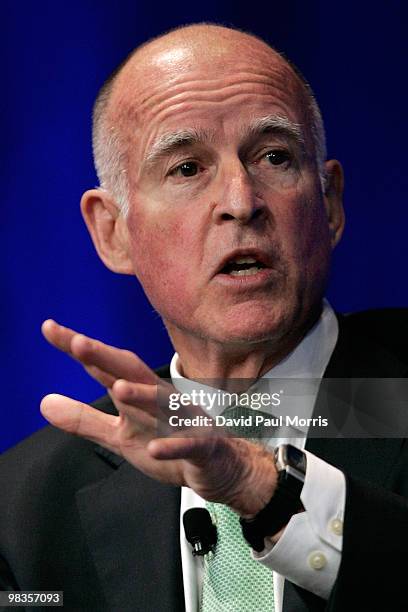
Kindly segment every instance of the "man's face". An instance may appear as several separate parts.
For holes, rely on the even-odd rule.
[[[256,342],[283,336],[302,324],[320,301],[327,276],[331,249],[327,218],[320,186],[303,94],[297,78],[284,62],[260,44],[242,41],[237,54],[233,47],[223,53],[209,49],[204,55],[185,45],[156,54],[143,70],[125,73],[118,87],[118,106],[127,109],[126,147],[130,194],[128,219],[129,252],[135,272],[151,302],[170,327],[221,342]]]

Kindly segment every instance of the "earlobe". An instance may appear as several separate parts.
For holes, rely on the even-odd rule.
[[[96,250],[100,258],[109,269],[115,272],[125,274],[133,274],[133,269],[128,252],[128,235],[125,220],[121,215],[115,202],[108,192],[102,189],[93,189],[85,192],[82,197],[81,202],[81,211]]]
[[[344,178],[342,166],[337,160],[330,160],[325,162],[326,178],[325,188],[323,196],[327,214],[332,248],[334,249],[340,240],[343,233],[345,222],[345,218],[343,206],[343,200]]]

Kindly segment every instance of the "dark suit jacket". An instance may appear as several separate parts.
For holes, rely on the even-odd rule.
[[[0,588],[27,590],[64,590],[64,610],[74,611],[87,610],[118,612],[181,612],[184,608],[179,541],[180,492],[178,488],[161,484],[143,475],[119,457],[90,442],[74,437],[48,426],[3,455],[0,460]],[[342,562],[330,599],[326,602],[288,583],[285,587],[285,612],[315,611],[344,612],[350,610],[408,611],[408,565],[405,560],[408,550],[408,453],[406,439],[308,439],[307,449],[345,471],[347,491]],[[341,318],[339,339],[325,374],[329,377],[406,377],[408,369],[406,345],[408,340],[407,313],[401,309],[363,313]],[[106,396],[94,404],[102,410],[115,413],[110,400]],[[163,369],[160,375],[169,376],[168,369]]]

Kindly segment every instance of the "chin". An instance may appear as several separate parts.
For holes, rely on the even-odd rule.
[[[276,330],[266,329],[251,329],[225,330],[221,330],[213,335],[214,340],[223,344],[245,345],[252,344],[260,344],[271,341],[278,338]]]
[[[255,317],[253,312],[250,316],[246,312],[245,316],[241,316],[237,315],[226,319],[224,321],[218,320],[209,331],[214,340],[227,344],[253,344],[277,340],[286,335],[289,330],[290,326],[287,319],[283,313],[276,313],[273,308],[266,313],[264,312]]]

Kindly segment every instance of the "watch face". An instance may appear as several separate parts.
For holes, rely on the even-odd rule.
[[[306,457],[305,453],[292,445],[288,444],[286,447],[286,460],[289,465],[300,472],[304,474],[306,473]]]

